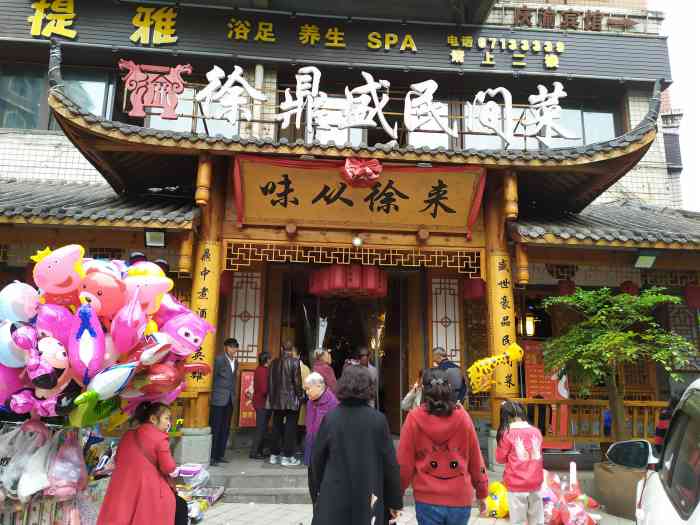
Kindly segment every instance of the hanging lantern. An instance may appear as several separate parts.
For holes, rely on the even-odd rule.
[[[700,309],[700,285],[696,284],[687,284],[684,290],[685,301],[688,308],[693,309]]]
[[[640,291],[639,285],[633,281],[627,280],[620,284],[619,288],[621,293],[625,293],[631,295],[639,295]]]
[[[463,292],[463,299],[470,301],[479,301],[484,299],[485,295],[486,288],[486,284],[484,280],[480,278],[469,278],[464,281]]]
[[[231,295],[233,287],[233,271],[222,271],[220,279],[220,295],[227,297]]]
[[[566,296],[575,294],[576,286],[575,282],[569,279],[559,280],[558,285],[557,294],[560,296]]]

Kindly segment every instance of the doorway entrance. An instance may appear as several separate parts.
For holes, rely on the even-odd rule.
[[[390,272],[387,277],[386,295],[379,297],[314,295],[310,293],[310,278],[317,267],[309,265],[285,265],[283,269],[280,343],[289,342],[296,346],[304,362],[312,368],[314,350],[319,347],[330,348],[336,377],[340,377],[347,360],[353,358],[361,348],[368,348],[370,356],[370,363],[377,368],[378,379],[376,396],[377,408],[386,414],[392,433],[399,434],[402,421],[400,403],[407,384],[407,333],[406,274],[400,271]]]

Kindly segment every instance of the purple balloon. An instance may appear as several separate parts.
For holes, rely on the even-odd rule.
[[[68,347],[69,337],[69,329],[73,321],[74,317],[70,311],[66,307],[53,304],[41,304],[38,309],[38,313],[36,321],[36,327],[41,337],[50,336],[62,343],[66,347]]]
[[[138,299],[138,294],[135,294],[127,304],[119,310],[112,320],[110,331],[115,348],[118,354],[122,355],[131,351],[142,338],[148,321],[145,312],[144,312]]]
[[[11,336],[14,343],[17,347],[23,350],[28,351],[35,349],[37,344],[38,338],[36,329],[31,324],[18,322],[13,324],[11,331]]]
[[[24,381],[22,381],[21,376],[23,369],[19,368],[12,368],[0,365],[0,404],[4,405],[10,396],[24,387],[25,385]]]
[[[157,312],[153,315],[153,319],[160,328],[171,319],[179,315],[189,312],[190,310],[169,293],[164,293],[160,306]]]

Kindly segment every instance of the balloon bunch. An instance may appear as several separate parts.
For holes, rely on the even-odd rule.
[[[0,290],[0,409],[36,417],[68,416],[72,425],[79,427],[92,425],[116,412],[124,401],[126,413],[130,413],[143,401],[172,402],[184,390],[186,373],[210,374],[210,366],[203,364],[185,364],[186,358],[199,350],[205,338],[214,328],[168,293],[174,285],[161,266],[141,258],[130,263],[118,260],[108,261],[85,258],[83,246],[67,245],[52,251],[49,247],[32,256],[34,263],[33,278],[38,290],[29,284],[16,281]]]

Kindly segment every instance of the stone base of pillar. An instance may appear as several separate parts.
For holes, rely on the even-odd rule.
[[[208,426],[204,428],[183,428],[181,437],[177,439],[174,449],[173,454],[175,461],[179,465],[186,463],[193,463],[207,465],[210,463],[211,456],[212,438],[211,430]]]
[[[489,430],[488,447],[488,470],[500,474],[504,473],[504,465],[498,464],[496,461],[496,454],[497,442],[496,438],[497,434],[497,430]]]

